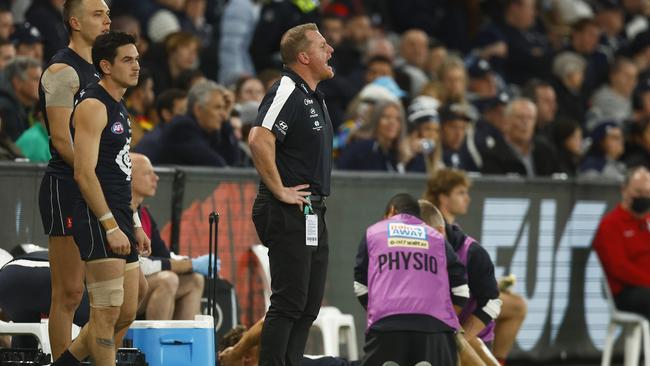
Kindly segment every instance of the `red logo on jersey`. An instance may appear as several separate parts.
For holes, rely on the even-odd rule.
[[[117,121],[112,125],[111,130],[114,134],[121,134],[124,132],[124,128],[121,122]]]
[[[66,217],[66,227],[69,229],[73,228],[72,227],[72,217]]]

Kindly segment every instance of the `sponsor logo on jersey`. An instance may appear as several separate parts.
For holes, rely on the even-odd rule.
[[[115,134],[120,134],[124,133],[124,127],[120,121],[115,121],[111,127],[111,131]]]
[[[388,227],[388,247],[407,247],[425,249],[429,249],[429,244],[426,235],[426,230],[424,226],[416,225],[411,225],[400,223],[390,223]]]
[[[309,105],[311,105],[315,102],[311,99],[308,98],[304,99],[304,103],[306,106]]]
[[[315,119],[314,124],[312,130],[317,131],[321,131],[321,130],[323,127],[323,125],[321,125],[320,121],[316,120]]]

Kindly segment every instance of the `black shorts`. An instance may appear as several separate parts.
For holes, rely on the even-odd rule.
[[[85,201],[79,200],[75,207],[73,217],[75,224],[73,232],[75,241],[79,249],[82,260],[86,261],[90,261],[98,259],[113,258],[125,259],[127,263],[138,262],[138,257],[137,246],[134,234],[133,219],[133,212],[129,205],[122,205],[119,207],[111,207],[111,211],[119,227],[127,237],[131,244],[131,250],[130,254],[126,256],[118,255],[112,252],[108,243],[104,229],[99,221],[89,208]]]
[[[383,332],[370,330],[366,336],[366,343],[364,347],[365,355],[361,363],[362,366],[372,366],[381,365],[390,361],[400,366],[422,365],[443,366],[455,366],[457,362],[457,347],[453,332],[439,332],[435,333],[412,331],[389,331]]]
[[[39,192],[39,206],[45,234],[49,236],[69,236],[73,235],[72,231],[73,223],[73,213],[75,202],[81,199],[81,195],[76,184],[72,178],[68,179],[60,179],[46,172],[43,178]]]

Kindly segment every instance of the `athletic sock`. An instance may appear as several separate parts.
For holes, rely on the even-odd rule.
[[[66,350],[53,364],[52,362],[52,366],[79,366],[81,365],[80,361],[76,359],[74,355],[68,350]]]

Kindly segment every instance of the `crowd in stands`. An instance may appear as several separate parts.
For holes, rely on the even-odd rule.
[[[266,90],[282,76],[279,48],[281,34],[298,23],[315,22],[334,51],[329,63],[335,70],[334,78],[321,83],[335,133],[335,169],[433,173],[444,166],[486,174],[516,174],[530,176],[600,177],[622,179],[626,168],[642,165],[650,167],[650,0],[497,0],[493,1],[369,0],[137,0],[106,0],[111,9],[112,29],[127,31],[137,36],[142,69],[139,83],[124,96],[133,121],[133,150],[147,155],[154,164],[252,167],[246,138]],[[36,107],[41,66],[68,41],[59,13],[63,0],[0,0],[0,158],[46,162],[49,158],[47,135]]]

